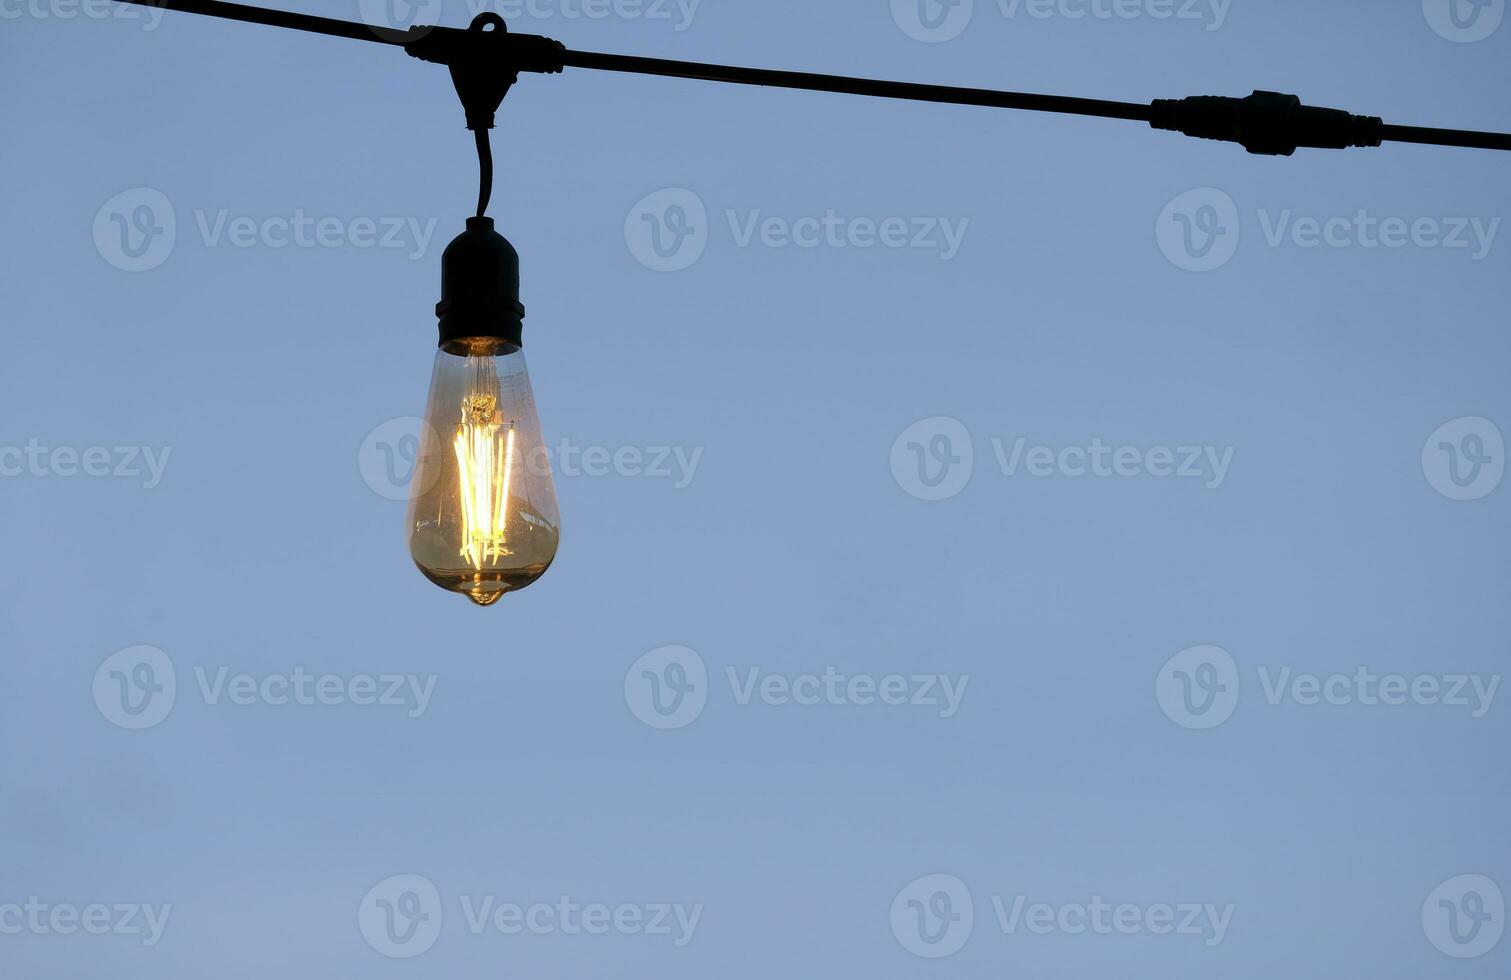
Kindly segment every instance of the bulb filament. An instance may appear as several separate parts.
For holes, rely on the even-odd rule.
[[[457,428],[454,443],[460,478],[461,513],[463,522],[460,555],[479,571],[511,553],[507,546],[508,503],[515,442],[515,426],[511,423],[505,426],[497,406],[498,398],[490,393],[466,396],[462,402],[462,419]]]

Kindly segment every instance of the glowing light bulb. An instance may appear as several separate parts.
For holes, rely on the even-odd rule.
[[[491,606],[505,594],[528,587],[546,573],[557,553],[560,523],[552,477],[522,348],[523,307],[519,301],[519,260],[513,246],[494,230],[493,220],[480,216],[468,220],[466,230],[448,245],[442,258],[442,298],[436,309],[440,334],[429,398],[412,484],[407,524],[408,542],[415,564],[435,585],[464,595],[480,606]]]
[[[522,350],[494,338],[470,338],[447,344],[438,351],[411,495],[408,523],[410,553],[418,567],[434,584],[465,595],[479,605],[490,606],[505,594],[527,587],[544,574],[555,557],[559,540],[559,521],[554,486]]]

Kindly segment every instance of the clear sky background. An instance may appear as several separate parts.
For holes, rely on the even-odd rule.
[[[1511,431],[1508,155],[1406,146],[1268,158],[1131,124],[582,72],[522,78],[499,116],[494,217],[522,254],[527,353],[559,487],[564,546],[546,579],[484,611],[425,583],[403,548],[405,419],[424,409],[441,251],[473,207],[476,161],[446,71],[377,45],[54,0],[0,0],[0,215],[6,349],[0,364],[5,699],[0,709],[0,974],[34,979],[767,976],[1503,978],[1511,961],[1502,888],[1511,888],[1505,691],[1447,697],[1459,674],[1489,687],[1507,667],[1510,505],[1499,433]],[[1131,100],[1271,89],[1399,122],[1511,131],[1511,29],[1501,0],[1450,20],[1446,3],[1280,0],[1126,6],[977,1],[932,29],[902,0],[716,0],[584,17],[580,0],[505,6],[513,29],[549,34],[575,48]],[[356,704],[388,674],[412,675],[429,700]],[[160,937],[135,934],[114,905],[172,906]],[[330,680],[328,703],[277,703],[295,672]],[[58,934],[94,903],[109,905],[107,935]],[[579,931],[561,897],[611,916],[606,936]],[[699,915],[694,929],[646,930],[661,903]],[[1097,902],[1125,906],[1124,932],[1097,926]],[[655,702],[646,675],[696,690]],[[355,0],[299,8],[357,20]],[[460,27],[475,11],[444,0],[439,19]],[[1395,674],[1407,704],[1372,703]],[[214,683],[253,677],[248,704]],[[901,682],[910,704],[866,696]],[[490,900],[504,921],[469,922]]]

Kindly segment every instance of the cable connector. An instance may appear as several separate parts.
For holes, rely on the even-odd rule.
[[[1173,100],[1152,101],[1150,121],[1152,128],[1179,132],[1192,137],[1240,143],[1252,154],[1290,156],[1300,147],[1325,148],[1376,147],[1381,145],[1383,124],[1381,118],[1355,115],[1342,110],[1305,106],[1298,96],[1257,90],[1246,98],[1204,96]]]
[[[542,36],[510,34],[502,17],[492,11],[477,15],[468,29],[433,28],[418,39],[405,45],[406,53],[421,60],[448,66],[466,114],[468,130],[493,129],[495,112],[521,72],[558,73],[563,70],[564,44]]]

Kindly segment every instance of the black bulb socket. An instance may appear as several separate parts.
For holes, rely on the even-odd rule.
[[[522,323],[525,310],[519,299],[519,259],[517,251],[504,237],[496,232],[492,218],[474,217],[467,220],[466,230],[448,245],[443,255],[441,299],[435,308],[439,321],[440,347],[447,348],[470,339],[494,339],[517,348],[522,347]]]

